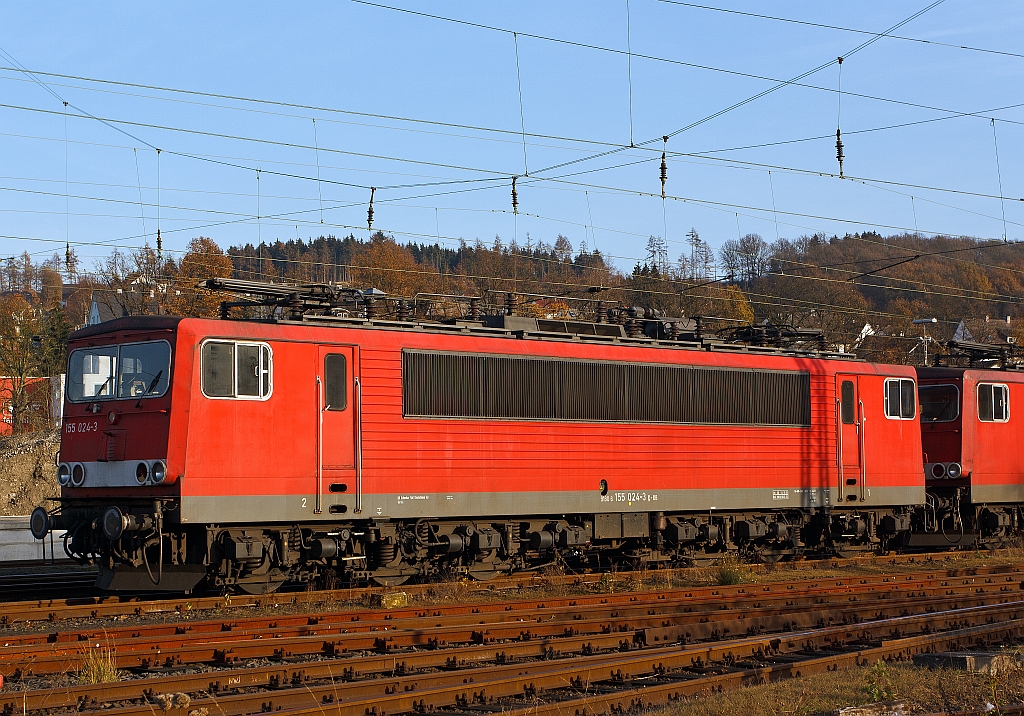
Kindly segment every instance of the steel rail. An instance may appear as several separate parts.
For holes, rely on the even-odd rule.
[[[616,602],[603,598],[572,600],[551,606],[541,603],[490,605],[505,608],[484,613],[473,609],[449,614],[437,609],[432,616],[423,610],[407,610],[404,614],[344,612],[316,617],[259,619],[228,622],[218,621],[81,630],[69,633],[28,634],[8,637],[0,651],[0,672],[15,680],[33,674],[54,674],[78,665],[95,643],[115,653],[121,665],[139,668],[200,662],[223,662],[229,658],[271,658],[283,649],[295,654],[319,653],[322,639],[333,635],[338,646],[343,639],[351,650],[375,648],[380,640],[404,646],[428,646],[474,640],[476,634],[487,633],[491,639],[520,638],[525,630],[538,635],[555,635],[568,624],[579,633],[587,628],[597,633],[613,620],[621,631],[628,620],[649,619],[681,623],[721,621],[751,612],[766,616],[791,613],[795,609],[829,605],[834,611],[857,601],[884,609],[876,600],[892,601],[897,597],[944,597],[988,594],[1005,598],[1018,591],[1020,572],[998,578],[922,579],[913,582],[854,585],[839,589],[831,583],[773,597],[763,592],[731,596],[727,603],[713,590],[714,607],[696,600],[687,591],[673,599],[653,593],[645,600],[636,595],[624,595]],[[46,654],[36,653],[45,640]]]
[[[748,678],[771,673],[774,668],[792,674],[859,662],[867,656],[892,656],[941,645],[960,645],[966,640],[1019,637],[1024,631],[1024,601],[1008,604],[878,620],[874,622],[735,639],[690,646],[667,646],[529,662],[488,665],[430,673],[400,673],[395,656],[393,676],[346,682],[344,670],[337,675],[343,682],[290,685],[268,692],[224,694],[191,700],[188,709],[202,709],[228,716],[266,710],[288,715],[340,713],[397,713],[450,707],[487,710],[508,709],[517,703],[537,708],[537,699],[565,691],[586,693],[594,686],[616,685],[627,690],[639,680],[675,675],[683,679],[643,690],[648,697],[659,694],[651,689],[661,688],[665,695],[681,693],[685,687],[704,689],[717,677]],[[103,709],[104,716],[124,716],[153,713],[151,702]],[[746,659],[754,659],[766,666],[742,669]],[[629,698],[619,694],[610,695],[618,704]],[[172,705],[169,715],[188,712]]]
[[[926,651],[951,650],[979,643],[986,643],[994,637],[1004,640],[1019,640],[1024,634],[1024,620],[1017,619],[1011,623],[989,624],[957,629],[942,633],[884,640],[881,646],[821,657],[813,657],[782,664],[765,665],[682,682],[678,681],[602,694],[532,706],[529,711],[530,716],[560,716],[571,713],[580,716],[594,716],[607,713],[619,714],[654,709],[679,701],[682,697],[705,691],[740,687],[875,663],[882,660],[906,661],[916,653]],[[1002,708],[999,713],[1024,713],[1023,707]],[[972,713],[993,713],[980,711]]]
[[[305,605],[316,607],[333,600],[355,601],[368,599],[395,590],[376,587],[307,592],[279,592],[267,595],[236,595],[212,597],[183,596],[170,599],[159,599],[117,596],[92,598],[50,599],[6,603],[0,615],[0,626],[29,622],[55,622],[65,619],[91,619],[125,615],[136,616],[194,612],[204,610],[239,610],[244,608]],[[521,575],[479,584],[469,590],[470,594],[558,586],[585,587],[598,584],[606,579],[606,574],[589,574],[558,576]],[[837,568],[867,561],[887,566],[903,564],[931,564],[932,560],[921,555],[900,555],[886,558],[861,557],[792,563],[807,566],[819,564]],[[943,569],[942,564],[934,564],[934,572],[925,571],[918,574],[944,574],[948,576],[997,574],[1020,566],[1002,565]],[[437,584],[404,585],[401,590],[411,594],[429,593]],[[624,572],[613,576],[625,580],[652,576],[651,572],[640,573]],[[696,594],[719,588],[724,595],[730,593],[730,587],[697,587],[689,589]],[[665,573],[684,576],[693,570],[683,569]],[[780,581],[767,584],[807,583],[807,580]],[[749,565],[752,572],[769,569],[763,565]],[[875,575],[836,579],[875,579]],[[769,567],[777,572],[783,571],[776,566]]]
[[[884,576],[880,579],[828,580],[766,585],[760,588],[737,587],[732,594],[722,594],[719,589],[701,592],[691,589],[595,595],[564,598],[390,609],[323,611],[314,616],[302,614],[192,620],[174,624],[160,623],[125,626],[86,627],[72,630],[30,632],[5,636],[4,647],[42,643],[81,642],[97,638],[110,639],[152,637],[244,630],[272,630],[276,633],[322,631],[335,627],[356,631],[378,628],[397,629],[405,619],[440,618],[445,624],[480,623],[490,620],[507,621],[524,617],[539,618],[567,609],[617,609],[622,614],[645,605],[654,605],[662,611],[680,603],[690,609],[709,604],[718,604],[718,609],[731,609],[754,601],[755,608],[767,608],[773,604],[793,606],[800,600],[855,600],[862,597],[923,596],[931,590],[957,589],[968,590],[997,584],[1001,591],[1012,591],[1024,577],[1024,569],[995,575],[948,577],[918,574],[910,581]]]
[[[347,678],[366,678],[368,674],[394,672],[401,657],[401,670],[419,671],[487,660],[552,658],[557,655],[648,647],[677,641],[690,642],[739,635],[848,624],[908,613],[983,606],[994,598],[1004,601],[1010,597],[1002,590],[988,596],[972,594],[976,586],[954,597],[946,587],[939,590],[944,596],[927,599],[914,598],[832,604],[807,605],[802,609],[731,609],[723,611],[687,612],[668,620],[643,606],[632,619],[567,619],[553,623],[543,619],[489,627],[482,625],[468,633],[468,645],[427,636],[427,644],[437,646],[435,650],[407,653],[410,643],[423,644],[423,633],[411,628],[408,634],[374,631],[340,637],[340,641],[318,637],[307,640],[312,650],[306,656],[334,657],[329,661],[287,667],[269,667],[241,672],[225,671],[163,678],[158,685],[150,678],[84,689],[47,689],[0,698],[0,711],[65,707],[89,701],[97,703],[144,697],[144,691],[162,688],[178,691],[219,691],[237,683],[268,688],[307,680],[347,674]],[[252,658],[294,659],[295,645],[274,636],[262,638],[251,640],[256,649],[213,644],[213,656],[221,666]],[[143,662],[142,668],[185,665],[171,644],[162,645],[170,663]],[[66,654],[50,653],[61,669],[74,666]],[[102,645],[117,652],[119,666],[125,666],[120,645],[107,643]],[[357,650],[373,650],[385,656],[351,656]],[[39,657],[27,651],[17,661],[31,663]],[[46,671],[38,660],[30,669]]]

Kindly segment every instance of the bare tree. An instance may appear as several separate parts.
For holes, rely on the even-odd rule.
[[[719,253],[722,264],[727,273],[733,275],[741,281],[751,281],[767,273],[770,266],[770,248],[760,235],[751,233],[744,236],[737,240],[729,240],[724,243]]]

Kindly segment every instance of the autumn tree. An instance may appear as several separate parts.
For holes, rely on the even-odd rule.
[[[198,283],[205,279],[231,277],[233,272],[233,262],[211,238],[199,237],[190,241],[187,251],[178,264],[174,273],[172,282],[167,292],[166,312],[175,315],[198,317],[212,317],[218,315],[219,304],[228,297],[224,295],[198,288]]]
[[[59,305],[47,312],[37,305],[31,304],[19,295],[9,293],[0,297],[0,374],[5,378],[0,383],[0,404],[7,404],[10,413],[12,429],[15,433],[42,427],[48,417],[49,390],[34,391],[31,387],[34,378],[51,376],[63,372],[64,359],[69,329]]]

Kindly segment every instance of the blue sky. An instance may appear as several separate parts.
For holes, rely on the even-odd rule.
[[[683,236],[692,226],[713,246],[753,231],[770,240],[813,233],[915,230],[999,239],[1005,224],[1009,239],[1024,239],[1024,105],[1024,89],[1024,57],[1000,53],[1024,53],[1024,4],[1006,0],[945,0],[895,33],[931,43],[883,38],[844,60],[841,115],[848,180],[820,174],[834,174],[839,72],[835,64],[793,84],[671,137],[666,202],[660,198],[660,138],[774,86],[767,78],[788,79],[848,53],[871,36],[651,0],[629,1],[629,59],[626,1],[493,3],[384,1],[386,5],[523,33],[475,27],[358,3],[6,3],[0,13],[0,48],[32,71],[296,104],[289,107],[0,69],[0,258],[28,251],[43,259],[71,240],[87,268],[112,249],[154,244],[158,218],[167,251],[181,251],[193,236],[207,235],[222,245],[329,234],[366,236],[366,204],[375,185],[375,226],[403,241],[513,240],[552,243],[558,234],[597,247],[624,269],[643,256],[648,235],[667,236],[672,257],[683,253]],[[927,0],[864,3],[707,1],[716,7],[879,33],[928,6]],[[995,118],[1003,196],[1001,203],[990,118]],[[510,180],[516,174],[520,215],[511,213]],[[538,39],[537,35],[615,50],[609,51]],[[865,130],[925,120],[937,121],[871,132]],[[82,114],[131,124],[106,124]]]

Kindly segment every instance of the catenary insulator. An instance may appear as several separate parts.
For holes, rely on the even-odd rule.
[[[518,215],[518,201],[517,190],[516,185],[517,177],[513,176],[512,179],[512,187],[511,194],[513,213]]]
[[[668,136],[663,136],[663,142],[665,146],[662,153],[660,169],[661,193],[661,197],[665,199],[665,192],[667,177],[667,165],[666,161],[667,143]]]
[[[837,128],[836,154],[840,170],[840,178],[843,178],[843,160],[844,162],[843,144],[841,138],[841,131]]]
[[[367,220],[368,224],[368,231],[372,231],[373,215],[374,217],[373,203],[375,192],[375,187],[371,187],[371,196],[368,208]]]

